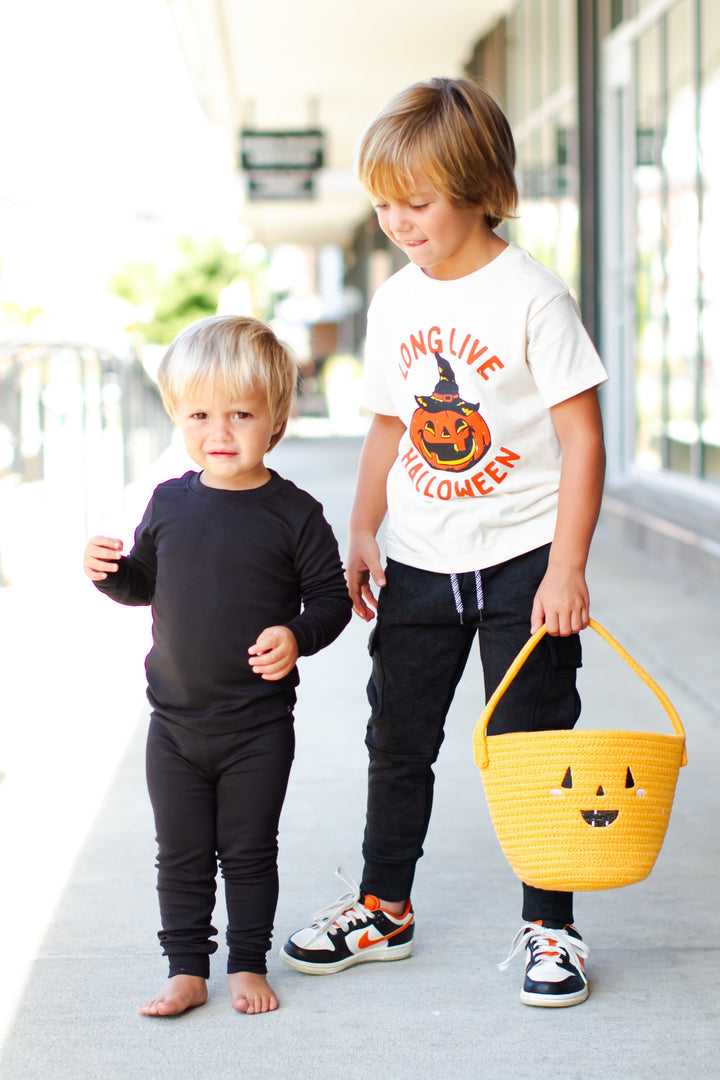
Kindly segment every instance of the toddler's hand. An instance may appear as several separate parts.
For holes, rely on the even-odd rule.
[[[108,574],[117,572],[119,565],[118,561],[122,553],[123,545],[122,540],[101,536],[94,536],[88,543],[85,550],[83,564],[84,572],[92,581],[101,581],[107,578]]]
[[[292,632],[285,626],[276,626],[264,629],[258,637],[256,643],[248,649],[250,665],[254,673],[269,681],[277,681],[287,675],[294,667],[298,658],[298,649],[296,640]]]

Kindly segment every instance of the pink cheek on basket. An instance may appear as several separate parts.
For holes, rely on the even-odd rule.
[[[550,794],[554,797],[562,797],[564,793],[562,789],[556,788],[555,789],[551,789]]]
[[[636,791],[636,795],[639,799],[640,798],[644,797],[646,793],[645,789],[639,789]]]

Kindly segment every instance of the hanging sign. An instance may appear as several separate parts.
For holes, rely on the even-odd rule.
[[[247,188],[249,201],[284,200],[303,200],[312,199],[314,195],[314,173],[324,165],[324,133],[317,129],[286,131],[260,131],[247,129],[240,132],[240,154],[241,168],[247,173],[248,183]]]
[[[324,134],[318,129],[289,131],[268,131],[242,130],[240,138],[241,164],[242,170],[251,171],[257,169],[307,169],[314,170],[323,167],[324,155]]]

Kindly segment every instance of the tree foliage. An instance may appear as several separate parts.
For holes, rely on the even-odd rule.
[[[3,321],[13,324],[19,324],[25,326],[31,326],[34,321],[44,314],[43,310],[39,305],[25,306],[14,300],[10,300],[6,298],[3,286],[3,265],[0,260],[0,315]]]
[[[199,241],[191,236],[178,240],[178,261],[175,267],[164,274],[152,263],[132,263],[112,276],[109,286],[111,292],[129,302],[136,310],[136,319],[130,331],[141,342],[160,345],[169,344],[181,329],[194,321],[216,313],[222,292],[230,284],[240,278],[248,280],[256,312],[261,313],[263,304],[259,288],[259,269],[257,265],[248,265],[242,254],[228,252],[220,239]]]

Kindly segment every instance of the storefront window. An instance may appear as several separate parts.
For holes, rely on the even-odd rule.
[[[717,118],[720,107],[720,7],[716,0],[703,0],[700,9],[700,80],[699,149],[702,186],[701,190],[700,263],[702,363],[700,371],[701,437],[703,474],[708,479],[720,484],[720,248],[717,241],[720,236],[720,142],[717,135]]]
[[[635,40],[635,296],[636,300],[635,395],[637,421],[635,463],[645,470],[666,470],[720,483],[720,263],[716,241],[720,228],[720,161],[715,122],[720,101],[720,7],[711,0],[677,0]]]
[[[691,0],[682,0],[667,15],[667,124],[663,149],[663,166],[666,188],[666,248],[665,265],[667,384],[665,451],[667,468],[675,472],[694,473],[698,471],[695,459],[699,438],[695,396],[697,356],[697,195],[695,93],[692,76]]]
[[[661,465],[662,427],[664,388],[664,288],[663,197],[663,180],[661,164],[663,133],[663,98],[661,80],[661,37],[659,25],[655,25],[640,38],[636,46],[635,161],[636,221],[636,275],[635,286],[636,308],[636,372],[635,385],[637,420],[636,461],[644,469],[658,469]]]
[[[666,245],[665,268],[667,395],[665,432],[665,464],[671,471],[695,474],[700,471],[696,459],[699,442],[699,430],[696,403],[698,352],[697,256],[698,232],[696,101],[692,67],[691,0],[681,0],[667,15],[667,121],[662,156],[666,190]]]
[[[577,293],[579,278],[578,238],[579,234],[577,155],[576,21],[574,0],[525,0],[515,7],[509,21],[511,48],[509,75],[508,111],[518,150],[519,217],[510,225],[509,232],[514,240],[563,277],[573,291]]]

